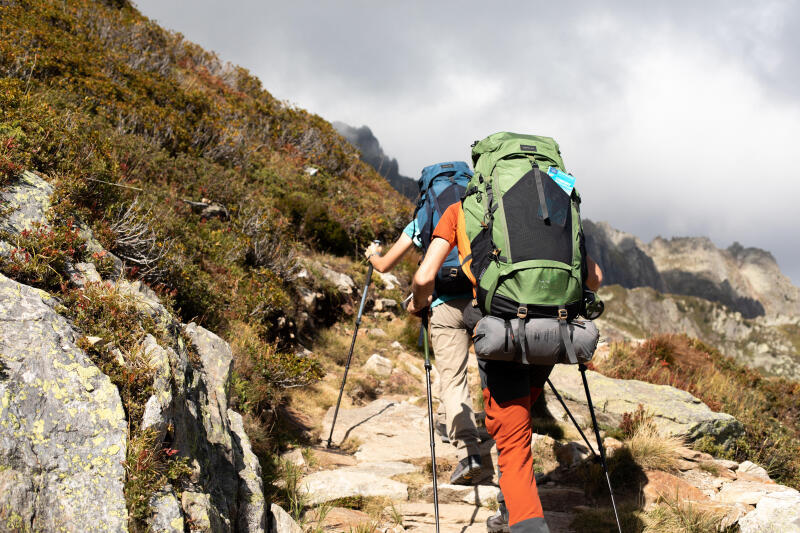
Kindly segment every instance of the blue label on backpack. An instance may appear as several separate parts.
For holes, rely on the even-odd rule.
[[[575,184],[575,177],[562,171],[559,168],[549,167],[547,173],[569,196],[571,194]]]

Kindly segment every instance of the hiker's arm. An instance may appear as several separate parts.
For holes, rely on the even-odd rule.
[[[413,245],[412,239],[407,234],[403,233],[385,255],[381,256],[379,246],[376,253],[372,254],[368,259],[376,270],[382,273],[391,270],[399,261],[402,257]]]
[[[427,307],[431,302],[434,288],[436,275],[442,266],[450,251],[452,246],[447,240],[438,237],[434,237],[427,251],[423,260],[414,276],[412,286],[412,298],[408,306],[408,311],[415,314]]]
[[[586,285],[590,290],[595,291],[599,288],[603,280],[603,275],[602,271],[599,266],[591,258],[587,256],[587,260],[588,274],[586,281]]]

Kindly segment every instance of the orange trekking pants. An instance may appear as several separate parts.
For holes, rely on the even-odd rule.
[[[500,486],[509,515],[509,525],[512,533],[543,533],[549,531],[544,516],[535,481],[531,445],[532,431],[530,421],[531,407],[540,394],[553,366],[524,365],[510,362],[479,360],[479,364],[486,417],[486,428],[495,441],[499,452],[498,465],[500,472]]]

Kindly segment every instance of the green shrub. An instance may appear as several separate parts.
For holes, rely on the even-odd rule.
[[[23,231],[19,234],[0,233],[0,238],[11,242],[13,247],[7,257],[0,257],[0,270],[7,276],[20,282],[46,290],[57,291],[68,281],[67,269],[69,264],[77,263],[83,259],[86,246],[72,220],[68,220],[64,225],[49,226],[37,225],[32,229]]]

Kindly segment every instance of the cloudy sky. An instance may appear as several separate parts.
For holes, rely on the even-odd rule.
[[[136,0],[141,12],[257,75],[274,96],[332,120],[371,127],[387,154],[398,159],[401,173],[416,177],[423,166],[440,160],[468,159],[470,143],[499,130],[555,136],[584,200],[584,217],[608,222],[647,241],[659,236],[707,236],[724,248],[734,241],[771,250],[786,273],[800,286],[800,166],[790,160],[800,149],[800,1],[735,1],[593,2],[589,0],[556,2],[394,1]]]

